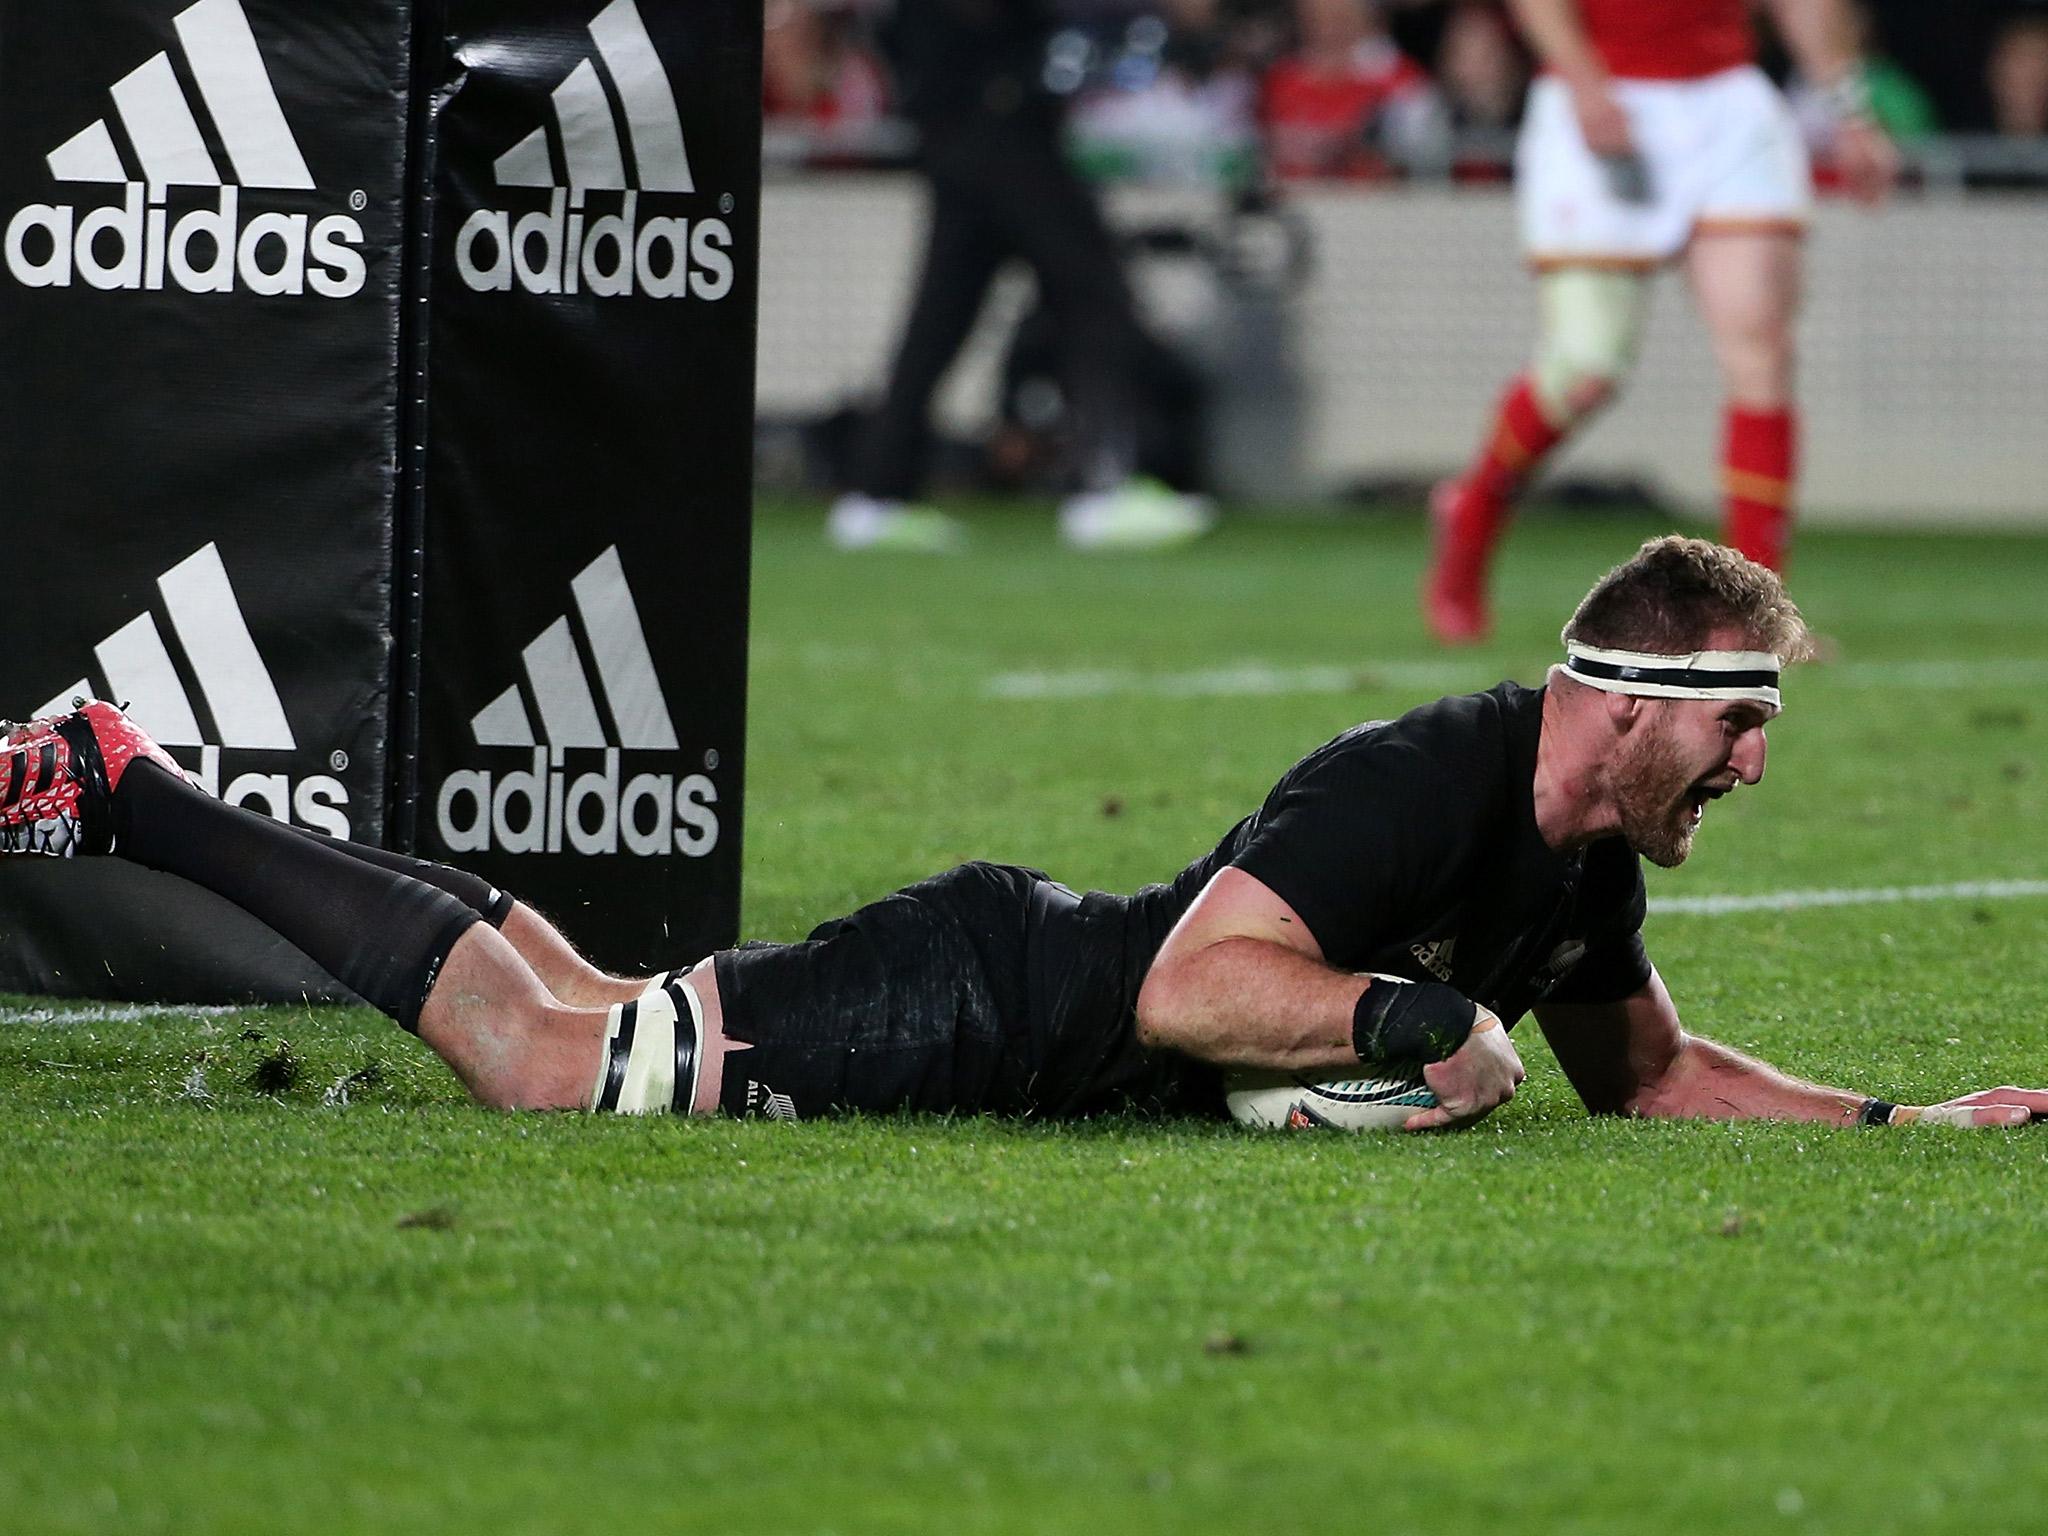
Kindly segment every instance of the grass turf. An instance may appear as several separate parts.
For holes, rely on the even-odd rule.
[[[790,1126],[493,1115],[470,1107],[432,1059],[374,1015],[333,1010],[118,1011],[6,998],[0,1016],[0,1529],[40,1533],[691,1530],[1192,1531],[1326,1523],[1376,1532],[2031,1529],[2048,1425],[2036,1378],[2048,1284],[2047,1133],[1889,1133],[1588,1122],[1532,1030],[1517,1031],[1532,1078],[1521,1099],[1473,1132],[1427,1139],[1278,1136],[1125,1119],[1071,1128],[910,1119]],[[1044,517],[991,508],[962,560],[847,560],[819,546],[813,509],[766,509],[757,542],[745,929],[775,939],[966,855],[1037,862],[1073,884],[1124,888],[1169,874],[1243,813],[1294,756],[1346,724],[1450,690],[1539,675],[1578,592],[1652,525],[1529,523],[1508,553],[1497,642],[1451,657],[1421,642],[1411,612],[1420,529],[1408,521],[1236,522],[1199,548],[1160,558],[1088,559],[1057,550]],[[1796,590],[1841,657],[1795,677],[1765,787],[1712,807],[1693,863],[1653,879],[1652,897],[2048,876],[2048,641],[2034,608],[2048,581],[2048,540],[1815,534],[1802,543]],[[1798,1070],[1907,1100],[2048,1074],[2048,898],[1652,917],[1649,943],[1691,1024]]]

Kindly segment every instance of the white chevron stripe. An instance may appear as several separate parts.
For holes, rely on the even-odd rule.
[[[545,130],[537,128],[494,162],[494,173],[497,185],[543,188],[552,188],[556,183]]]
[[[610,546],[571,580],[572,592],[620,747],[636,750],[676,750],[679,744],[617,546]],[[471,718],[475,740],[482,746],[604,747],[611,745],[567,615],[552,622],[521,653],[538,708],[542,730],[538,739],[517,688],[507,688]]]
[[[688,193],[695,190],[672,86],[634,0],[612,0],[589,24],[588,33],[617,93],[633,153],[634,174],[628,177],[611,98],[589,59],[580,60],[552,94],[552,104],[562,139],[570,189],[622,190],[634,186],[647,191]],[[494,161],[495,182],[502,186],[547,187],[557,185],[544,130],[535,130]]]
[[[572,581],[572,589],[623,748],[674,750],[679,745],[662,694],[642,624],[615,545],[604,552]]]
[[[99,119],[47,155],[46,160],[53,178],[59,181],[124,183],[130,180],[103,118]]]
[[[111,92],[118,113],[142,163],[145,180],[153,187],[175,185],[218,186],[221,180],[166,54],[160,53],[112,85]]]
[[[600,718],[577,653],[566,616],[557,620],[523,650],[523,657],[549,743],[561,747],[602,747],[607,745]]]
[[[530,747],[537,744],[531,723],[515,685],[508,688],[472,718],[472,726],[476,741],[481,745]]]
[[[570,189],[620,190],[628,185],[610,102],[593,65],[587,60],[581,60],[551,95],[563,143]]]
[[[152,616],[145,612],[95,646],[95,655],[109,685],[108,692],[115,701],[130,703],[132,716],[156,741],[169,746],[201,746],[201,733],[189,699],[173,665]]]
[[[177,641],[199,682],[223,746],[237,749],[292,750],[296,744],[274,681],[258,653],[216,545],[211,542],[157,578]],[[161,743],[171,746],[207,746],[190,697],[153,616],[145,611],[93,647],[104,688],[82,678],[37,709],[37,715],[69,712],[75,696],[99,697],[130,705],[134,718]]]
[[[671,84],[633,0],[614,0],[590,22],[589,32],[619,93],[632,143],[639,188],[650,191],[687,193],[695,190]]]
[[[296,744],[275,685],[257,650],[216,545],[211,542],[157,579],[178,637],[203,690],[225,747],[291,750]]]
[[[240,182],[248,187],[311,190],[315,185],[286,119],[239,0],[200,0],[173,19],[190,67]]]

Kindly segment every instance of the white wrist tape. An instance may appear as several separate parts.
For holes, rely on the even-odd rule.
[[[1910,1123],[1916,1125],[1948,1126],[1969,1128],[1975,1126],[1974,1113],[1979,1106],[1955,1105],[1935,1105],[1922,1108]]]

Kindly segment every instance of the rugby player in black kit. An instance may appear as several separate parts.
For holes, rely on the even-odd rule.
[[[1221,1114],[1223,1071],[1236,1067],[1335,1075],[1418,1061],[1440,1102],[1409,1120],[1411,1129],[1467,1125],[1509,1099],[1524,1075],[1506,1029],[1532,1009],[1573,1085],[1594,1113],[2012,1126],[2048,1111],[2048,1092],[2001,1087],[1922,1107],[1807,1083],[1687,1031],[1643,946],[1642,856],[1667,867],[1685,859],[1708,802],[1761,779],[1782,666],[1807,654],[1805,626],[1773,573],[1718,545],[1666,537],[1601,579],[1565,628],[1566,660],[1540,689],[1508,683],[1349,730],[1290,768],[1259,808],[1171,883],[1127,896],[1075,894],[1037,870],[975,862],[902,890],[787,945],[744,944],[658,978],[616,979],[589,967],[536,912],[467,873],[312,836],[206,798],[120,711],[101,703],[14,729],[0,745],[0,852],[113,854],[196,881],[250,911],[438,1051],[480,1101],[493,1106],[808,1117],[855,1109],[1073,1116],[1118,1108]]]

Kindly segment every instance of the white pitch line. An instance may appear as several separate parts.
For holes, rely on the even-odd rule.
[[[1099,698],[1137,694],[1161,697],[1273,696],[1354,692],[1377,687],[1447,688],[1470,684],[1477,675],[1471,667],[1439,662],[1400,662],[1369,666],[1306,665],[1285,667],[1250,661],[1195,671],[1150,674],[1120,669],[1089,669],[1061,672],[1020,671],[999,674],[987,680],[985,691],[989,696],[1014,700]]]
[[[1959,900],[1996,900],[2048,896],[2048,880],[2004,880],[1893,887],[1796,890],[1763,893],[1653,898],[1648,903],[1650,913],[1715,916],[1754,911],[1788,911],[1826,907]]]
[[[98,1024],[127,1023],[166,1015],[189,1016],[214,1016],[252,1011],[248,1005],[92,1005],[52,1006],[21,1009],[0,1007],[0,1024]]]
[[[1003,672],[988,678],[983,687],[987,697],[1020,701],[1094,699],[1132,695],[1171,698],[1243,696],[1254,697],[1347,693],[1379,688],[1445,689],[1484,686],[1495,670],[1442,661],[1399,661],[1351,666],[1321,664],[1279,665],[1250,660],[1207,669],[1151,673],[1119,668]],[[2048,657],[1971,660],[1843,663],[1817,668],[1812,677],[1846,687],[1943,689],[1970,686],[2012,687],[2048,682]]]

